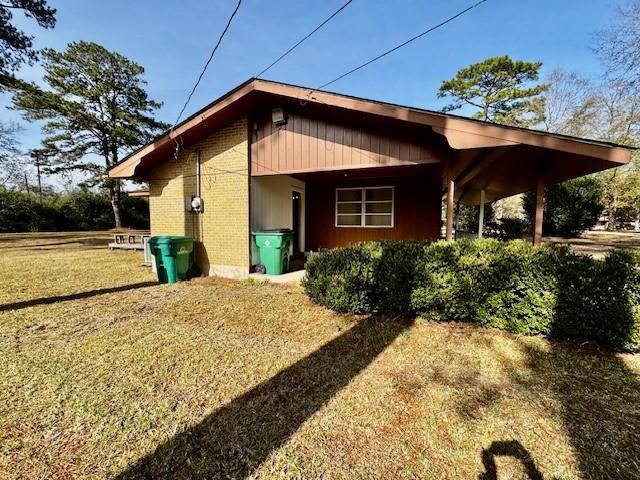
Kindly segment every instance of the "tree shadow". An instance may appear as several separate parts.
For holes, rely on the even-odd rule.
[[[4,245],[0,244],[0,249],[15,250],[24,250],[33,249],[37,250],[58,249],[62,246],[75,245],[79,246],[100,247],[106,247],[111,239],[96,237],[87,237],[81,238],[77,238],[71,238],[68,240],[64,240],[53,242],[40,242],[25,244],[13,245],[15,244]]]
[[[543,476],[536,466],[535,463],[527,449],[517,440],[512,440],[508,441],[496,441],[492,442],[489,448],[482,451],[482,462],[485,469],[485,472],[479,476],[479,480],[498,480],[498,473],[495,458],[499,456],[506,457],[511,457],[520,461],[525,469],[527,477],[531,480],[543,480]]]
[[[361,321],[314,352],[283,370],[270,379],[261,383],[211,414],[199,424],[189,428],[158,447],[154,452],[143,458],[118,476],[119,480],[135,478],[243,478],[249,476],[307,420],[363,370],[403,332],[413,324],[412,319],[391,319],[379,316],[371,316]]]
[[[50,304],[67,301],[88,298],[100,295],[125,291],[157,285],[157,282],[148,281],[114,287],[106,288],[66,295],[39,298],[18,302],[0,305],[0,311],[6,311],[17,310],[33,306]]]
[[[560,403],[560,415],[566,431],[583,478],[596,479],[640,479],[640,383],[638,375],[628,368],[621,357],[610,353],[573,345],[551,342],[551,349],[547,350],[540,347],[527,346],[525,350],[529,367]]]

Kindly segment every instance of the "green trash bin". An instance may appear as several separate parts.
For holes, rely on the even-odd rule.
[[[156,236],[150,238],[148,243],[151,252],[154,256],[159,283],[175,283],[179,280],[183,280],[187,277],[187,273],[193,264],[193,252],[194,238],[181,236]]]
[[[252,232],[257,246],[259,248],[261,264],[265,267],[267,274],[274,275],[279,275],[286,272],[288,268],[289,251],[293,235],[292,229],[275,229],[273,230],[264,230]]]

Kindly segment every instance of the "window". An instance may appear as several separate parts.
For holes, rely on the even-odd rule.
[[[393,187],[365,187],[361,188],[340,188],[336,189],[336,227],[369,227],[373,228],[388,227],[393,227],[394,207],[394,191]]]

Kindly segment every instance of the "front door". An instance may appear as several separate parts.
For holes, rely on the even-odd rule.
[[[292,191],[292,225],[293,235],[292,244],[293,254],[300,253],[300,240],[301,218],[301,193],[297,191]]]

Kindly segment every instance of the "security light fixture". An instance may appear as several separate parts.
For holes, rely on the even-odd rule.
[[[272,109],[272,121],[275,127],[279,127],[283,126],[287,124],[287,117],[285,112],[283,108],[281,107],[277,107]]]

